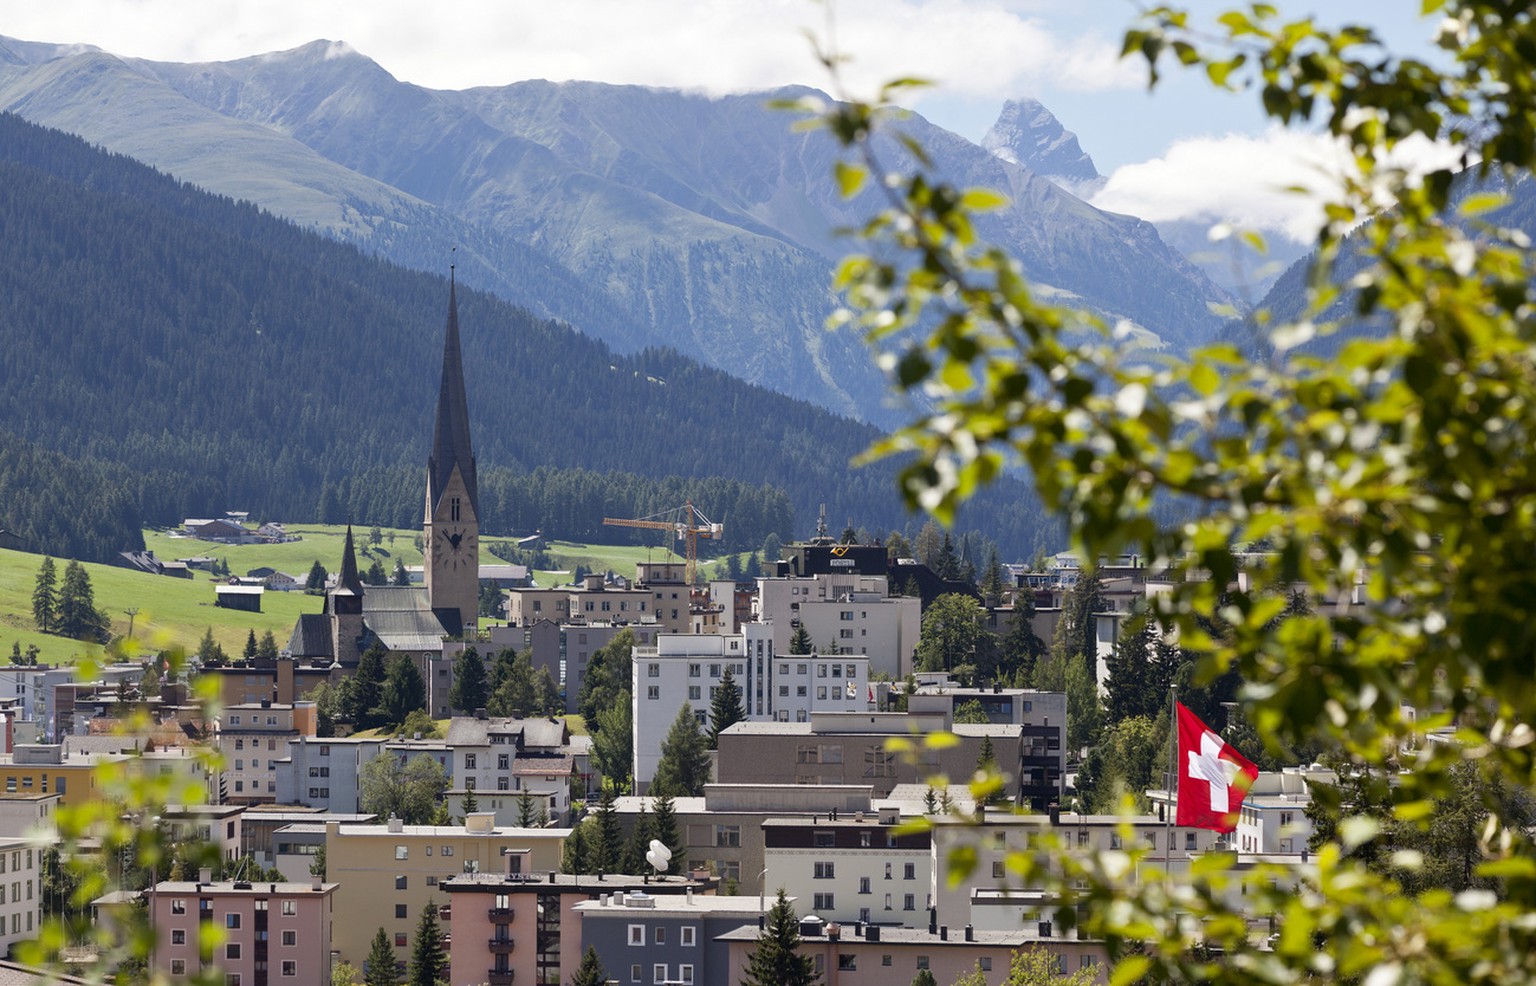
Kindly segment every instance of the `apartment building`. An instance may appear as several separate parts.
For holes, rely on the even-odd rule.
[[[150,924],[155,936],[149,968],[174,983],[189,980],[211,970],[221,974],[227,986],[329,986],[330,980],[335,883],[323,883],[317,878],[309,883],[189,882],[159,882],[148,893]],[[220,930],[217,944],[202,932],[208,924]]]
[[[514,986],[519,983],[560,984],[569,982],[580,961],[583,950],[582,921],[576,905],[615,894],[681,895],[706,892],[713,885],[685,879],[654,880],[637,875],[569,875],[552,872],[466,874],[440,884],[450,899],[450,986]]]
[[[462,801],[463,792],[473,790],[477,802],[486,797],[496,802],[497,823],[509,822],[515,814],[518,799],[525,789],[538,798],[549,818],[557,822],[566,820],[570,812],[571,780],[574,768],[568,727],[562,719],[547,717],[465,717],[452,718],[445,741],[452,757],[455,793]]]
[[[954,685],[949,674],[942,672],[917,673],[918,690],[907,698],[907,712],[918,714],[932,713],[951,717],[964,706],[979,706],[991,723],[1021,726],[1021,738],[1015,794],[1019,803],[1038,811],[1046,811],[1052,802],[1061,804],[1066,765],[1065,742],[1067,722],[1067,701],[1064,693],[1039,691],[1031,689],[965,688]]]
[[[279,762],[291,759],[291,748],[298,739],[316,737],[318,716],[314,702],[284,704],[263,701],[229,706],[215,722],[214,744],[223,760],[219,802],[237,804],[276,803]]]
[[[594,948],[611,982],[622,984],[697,984],[701,986],[741,981],[741,977],[729,978],[729,948],[719,937],[746,925],[754,927],[773,901],[751,896],[722,897],[693,894],[661,896],[640,891],[608,895],[577,904],[583,945]]]
[[[932,853],[928,832],[899,832],[900,815],[894,808],[873,812],[835,812],[828,816],[769,818],[761,822],[766,887],[781,888],[800,901],[802,914],[814,914],[825,921],[878,923],[910,926],[927,925],[932,883]]]
[[[818,652],[835,646],[838,653],[867,657],[872,671],[898,680],[911,671],[921,625],[921,601],[918,597],[890,596],[887,576],[837,572],[803,576],[758,579],[757,619],[772,625],[775,653],[788,654],[795,629],[804,626]]]
[[[341,884],[336,906],[348,918],[337,931],[334,946],[343,959],[359,966],[366,957],[377,929],[385,928],[401,961],[408,957],[410,940],[423,907],[432,902],[446,903],[442,882],[464,874],[505,872],[507,855],[514,855],[520,873],[557,871],[568,828],[531,829],[495,826],[492,813],[471,813],[461,826],[404,825],[396,818],[381,824],[343,824],[331,820],[326,827],[327,877]]]
[[[9,755],[0,755],[0,794],[58,794],[60,806],[102,799],[107,794],[108,781],[99,769],[122,763],[122,770],[130,775],[149,773],[181,777],[180,790],[192,784],[203,790],[210,790],[211,776],[204,758],[195,750],[184,748],[161,749],[149,752],[128,752],[72,751],[63,744],[17,744]]]
[[[35,937],[43,919],[42,848],[30,837],[7,836],[0,839],[0,954],[6,954],[16,942]]]

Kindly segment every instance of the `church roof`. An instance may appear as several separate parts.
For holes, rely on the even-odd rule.
[[[341,569],[335,594],[364,596],[364,591],[357,565],[352,528],[348,525],[346,533]]]
[[[366,628],[391,652],[410,651],[439,652],[442,648],[442,637],[456,635],[462,628],[445,624],[441,614],[431,608],[427,591],[424,587],[375,586],[364,597],[363,615]]]
[[[296,658],[333,657],[330,627],[330,618],[325,614],[301,614],[296,622],[286,649]]]
[[[455,466],[459,468],[468,496],[470,507],[479,518],[478,486],[470,436],[467,400],[464,384],[456,298],[456,286],[451,282],[449,307],[445,336],[443,361],[432,452],[429,461],[428,511],[436,510]]]

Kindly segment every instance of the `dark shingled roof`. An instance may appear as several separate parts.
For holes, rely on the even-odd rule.
[[[334,657],[330,628],[330,618],[324,614],[302,614],[298,618],[287,646],[288,651],[296,658]]]

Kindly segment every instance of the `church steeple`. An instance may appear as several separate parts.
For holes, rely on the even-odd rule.
[[[336,593],[363,596],[364,589],[361,581],[355,554],[353,531],[350,523],[346,531],[342,561]]]
[[[478,488],[470,435],[467,399],[464,385],[456,297],[456,287],[451,274],[450,296],[432,452],[429,461],[429,482],[427,506],[428,519],[437,512],[455,467],[459,470],[470,509],[479,517]]]

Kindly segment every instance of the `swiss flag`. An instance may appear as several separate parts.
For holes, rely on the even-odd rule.
[[[1204,828],[1226,833],[1236,829],[1242,802],[1258,775],[1257,767],[1206,725],[1182,703],[1177,703],[1178,752],[1176,824],[1182,827]]]

